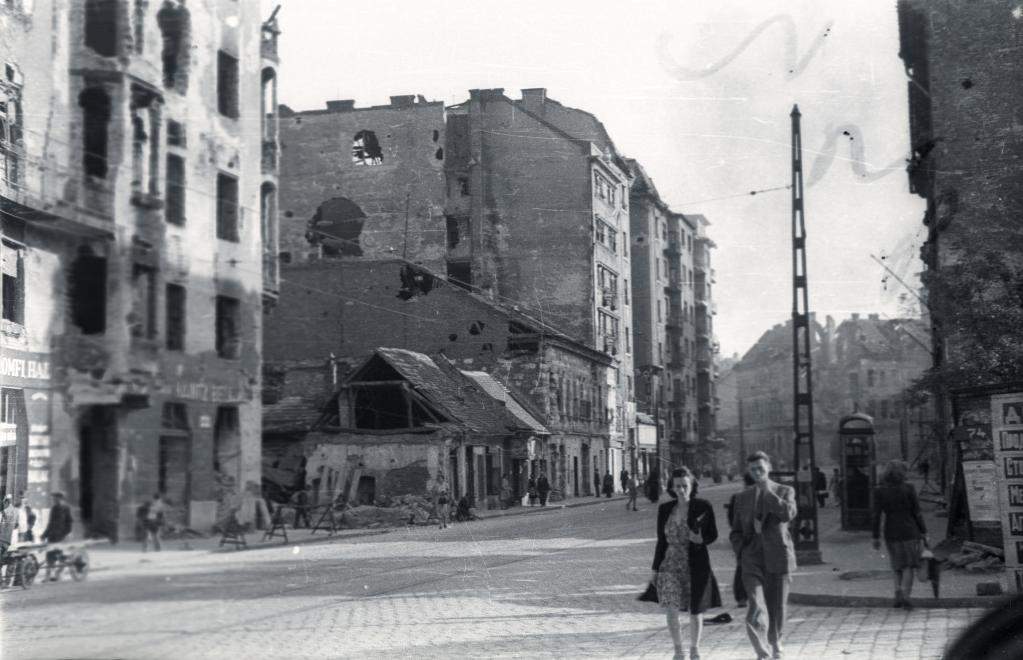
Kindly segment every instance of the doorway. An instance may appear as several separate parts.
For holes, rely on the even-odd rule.
[[[117,439],[116,408],[109,406],[92,406],[83,412],[79,427],[79,498],[80,514],[87,538],[105,536],[116,542],[118,537],[119,500],[118,494],[119,470]]]
[[[166,503],[165,516],[166,522],[175,527],[187,527],[189,523],[190,483],[190,455],[191,445],[189,437],[173,436],[162,436],[160,439],[159,456],[158,489]]]

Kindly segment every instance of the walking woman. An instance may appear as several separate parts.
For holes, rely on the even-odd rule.
[[[652,579],[656,586],[659,601],[666,610],[667,623],[674,644],[676,660],[685,658],[679,612],[689,611],[690,647],[690,659],[697,660],[702,629],[701,613],[710,608],[721,606],[721,598],[717,583],[711,569],[707,545],[715,541],[718,535],[713,509],[707,501],[694,497],[696,485],[694,476],[688,468],[682,467],[673,471],[668,483],[668,493],[672,498],[658,508],[657,543],[653,564],[654,575]]]
[[[883,536],[887,547],[891,567],[894,572],[895,597],[894,608],[913,609],[910,599],[915,570],[920,566],[923,547],[927,542],[927,531],[915,490],[912,484],[906,482],[907,467],[902,461],[892,460],[887,465],[880,485],[875,491],[873,514],[873,544],[875,549],[880,549],[881,518],[884,514]]]

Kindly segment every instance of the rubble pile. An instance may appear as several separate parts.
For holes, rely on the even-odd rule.
[[[433,517],[433,506],[431,501],[422,497],[411,495],[405,495],[391,498],[385,506],[364,505],[347,508],[342,514],[343,526],[352,528],[371,527],[384,527],[408,525],[427,525]]]
[[[948,567],[959,568],[972,573],[980,573],[999,572],[1004,569],[1004,553],[1001,549],[974,542],[965,541],[959,551],[951,554],[946,558],[945,562]]]

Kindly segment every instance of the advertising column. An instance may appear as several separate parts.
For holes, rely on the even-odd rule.
[[[991,418],[996,460],[1001,518],[1004,542],[1005,567],[1009,590],[1023,594],[1023,393],[991,396]]]

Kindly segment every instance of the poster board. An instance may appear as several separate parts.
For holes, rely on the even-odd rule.
[[[991,422],[1001,514],[1000,518],[1003,533],[1006,574],[1009,580],[1009,590],[1023,594],[1023,391],[1014,393],[993,395],[991,399]]]

